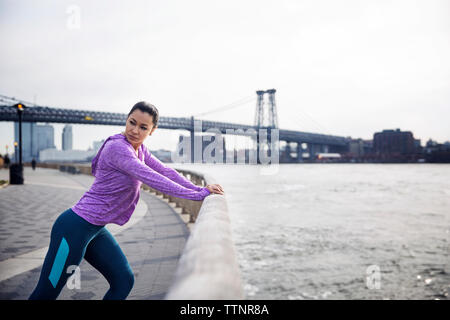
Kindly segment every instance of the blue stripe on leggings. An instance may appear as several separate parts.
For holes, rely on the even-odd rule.
[[[63,237],[56,255],[51,271],[49,276],[49,280],[50,280],[54,288],[56,288],[56,286],[59,280],[69,253],[69,247],[67,242],[65,238]]]

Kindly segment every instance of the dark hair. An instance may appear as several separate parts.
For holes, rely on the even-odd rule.
[[[137,109],[138,109],[149,114],[153,117],[153,122],[154,126],[156,126],[158,122],[159,118],[159,113],[157,108],[153,105],[147,102],[143,101],[136,103],[132,108],[127,117],[127,120],[131,114]]]

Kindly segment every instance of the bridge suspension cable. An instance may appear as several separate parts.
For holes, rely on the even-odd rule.
[[[7,103],[13,104],[20,103],[31,106],[35,106],[35,103],[34,103],[20,99],[16,99],[15,97],[11,97],[1,94],[0,95],[0,101]]]
[[[255,100],[255,98],[252,94],[252,96],[248,96],[240,99],[231,103],[218,108],[213,109],[209,111],[201,113],[194,115],[194,117],[197,117],[213,113],[216,113],[230,110],[244,105]]]
[[[297,127],[303,131],[310,131],[315,132],[313,131],[325,133],[331,135],[330,130],[323,125],[321,124],[312,117],[306,112],[300,109],[297,109],[292,111],[287,119],[289,119],[291,123],[294,123],[299,126]],[[296,113],[298,112],[302,114],[301,115]]]

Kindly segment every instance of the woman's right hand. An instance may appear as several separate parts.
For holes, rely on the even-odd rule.
[[[210,192],[212,194],[224,194],[223,188],[218,184],[210,184],[212,185],[207,185],[206,187]]]

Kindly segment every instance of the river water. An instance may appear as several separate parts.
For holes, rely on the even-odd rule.
[[[234,240],[247,299],[450,299],[450,165],[442,164],[282,164],[267,171],[256,165],[189,165],[173,165],[211,175],[224,187],[229,208]]]

